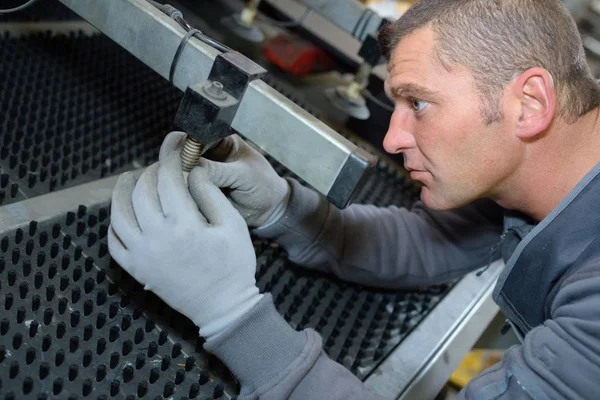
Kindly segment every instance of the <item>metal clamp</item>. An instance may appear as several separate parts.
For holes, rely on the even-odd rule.
[[[263,68],[238,52],[232,51],[217,56],[210,72],[208,80],[202,83],[190,85],[187,89],[175,117],[175,125],[200,143],[205,144],[211,144],[230,135],[235,131],[230,128],[249,83],[264,76],[267,71]]]

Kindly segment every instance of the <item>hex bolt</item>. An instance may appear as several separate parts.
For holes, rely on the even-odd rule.
[[[213,98],[217,100],[224,100],[227,98],[227,94],[224,91],[224,87],[222,83],[218,81],[214,81],[209,84],[204,86],[203,89],[204,93]]]

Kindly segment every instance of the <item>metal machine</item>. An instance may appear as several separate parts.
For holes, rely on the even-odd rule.
[[[204,351],[195,326],[133,280],[110,259],[106,242],[112,189],[118,172],[139,169],[154,161],[163,136],[175,126],[185,130],[200,145],[209,146],[235,130],[262,149],[281,175],[294,177],[314,187],[340,208],[356,202],[410,207],[418,198],[419,188],[407,178],[402,169],[343,126],[329,127],[320,114],[328,103],[322,86],[300,90],[286,83],[283,75],[245,56],[210,42],[212,35],[194,33],[194,14],[186,1],[179,1],[186,17],[183,23],[146,0],[59,0],[40,0],[30,18],[0,21],[0,97],[4,117],[0,122],[0,395],[6,399],[49,398],[234,398],[238,385],[219,361]],[[277,244],[254,238],[257,261],[257,283],[262,291],[272,292],[278,310],[295,328],[313,327],[323,336],[324,350],[367,384],[374,391],[391,398],[432,398],[497,311],[490,295],[502,263],[495,263],[480,275],[471,274],[456,283],[410,291],[389,291],[357,286],[293,266]],[[266,4],[284,14],[303,15],[308,5],[312,16],[299,22],[310,25],[314,15],[331,21],[331,26],[347,35],[335,43],[351,43],[354,72],[362,65],[376,66],[379,57],[372,53],[372,35],[384,20],[355,1],[305,1],[299,4],[285,0],[266,0]],[[363,67],[359,78],[347,81],[363,87],[372,67]],[[239,5],[223,10],[218,21],[242,11]],[[201,151],[195,143],[188,159],[192,164]],[[50,21],[42,19],[45,14],[55,15]]]

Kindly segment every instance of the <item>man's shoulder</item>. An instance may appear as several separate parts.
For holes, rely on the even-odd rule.
[[[598,279],[598,284],[600,284],[600,240],[595,239],[594,242],[598,242],[594,248],[588,247],[588,251],[585,252],[565,275],[562,280],[561,287],[563,287],[596,278]]]
[[[561,307],[567,305],[573,305],[579,302],[583,302],[591,297],[595,299],[600,295],[600,240],[595,238],[561,278],[556,287],[554,296],[552,296],[551,313]]]

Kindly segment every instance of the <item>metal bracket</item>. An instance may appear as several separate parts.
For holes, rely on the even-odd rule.
[[[233,51],[218,55],[215,60],[206,82],[191,85],[187,88],[175,118],[175,125],[202,144],[210,144],[230,135],[235,131],[230,128],[249,83],[266,75],[266,70],[238,52]]]

